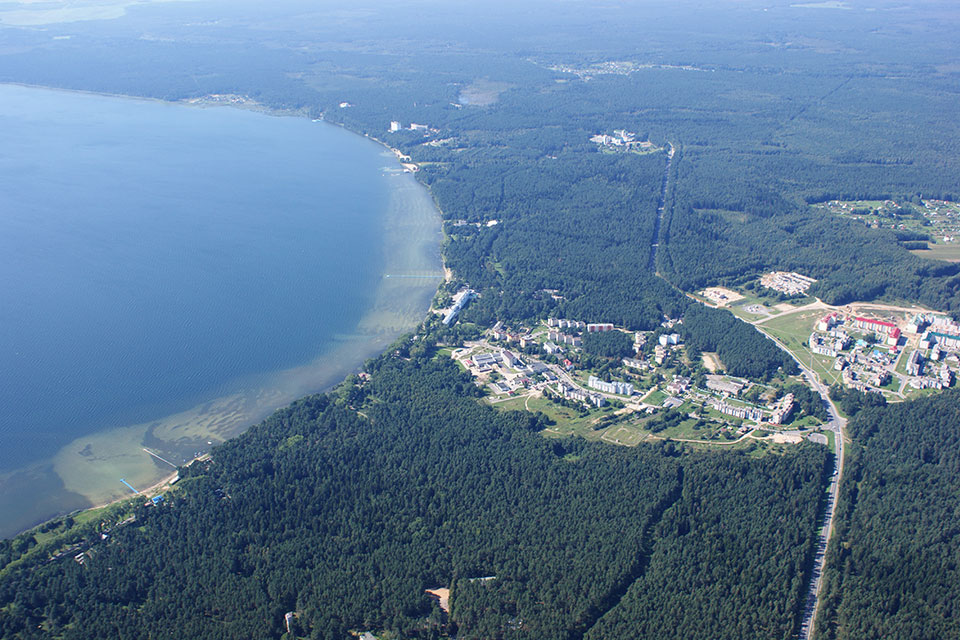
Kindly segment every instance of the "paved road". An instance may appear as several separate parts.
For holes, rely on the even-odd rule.
[[[827,551],[832,538],[836,505],[839,485],[842,478],[844,462],[844,447],[843,436],[847,421],[840,416],[828,393],[828,387],[775,337],[764,331],[762,327],[755,327],[765,334],[796,361],[808,382],[820,395],[832,418],[826,427],[833,432],[836,445],[836,467],[830,481],[826,506],[824,512],[809,586],[806,598],[799,634],[800,640],[811,640],[814,622],[819,609],[822,584],[822,577]]]
[[[650,270],[656,272],[656,258],[659,242],[660,232],[664,214],[667,197],[669,181],[669,176],[675,152],[675,148],[672,143],[668,143],[670,147],[668,154],[661,186],[661,191],[658,205],[657,214],[651,246],[651,251],[648,265]]]

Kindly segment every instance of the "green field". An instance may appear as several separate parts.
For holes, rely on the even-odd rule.
[[[542,433],[547,437],[564,437],[575,435],[590,440],[625,446],[635,446],[646,441],[671,440],[704,442],[687,442],[686,445],[697,447],[719,447],[743,449],[752,455],[783,452],[789,446],[756,441],[751,439],[738,443],[739,437],[731,432],[725,436],[719,428],[729,424],[736,424],[731,418],[709,408],[703,409],[703,418],[708,423],[699,426],[696,418],[686,419],[678,425],[653,433],[645,425],[658,418],[658,414],[650,415],[636,413],[624,416],[612,425],[596,430],[598,421],[606,417],[616,415],[616,410],[608,406],[601,409],[591,409],[587,415],[582,415],[574,409],[555,404],[548,399],[538,396],[524,396],[496,403],[493,407],[503,410],[525,410],[541,412],[555,422]],[[691,413],[697,408],[686,402],[678,410]]]
[[[908,376],[909,375],[906,370],[906,366],[912,353],[915,349],[905,348],[904,349],[899,358],[895,370],[898,374],[899,373],[904,376]]]
[[[600,438],[601,433],[594,430],[595,422],[602,417],[616,411],[609,405],[600,409],[592,409],[584,416],[574,409],[557,404],[541,396],[523,396],[494,404],[495,408],[503,410],[528,410],[532,412],[540,411],[555,423],[548,428],[548,435],[570,435],[575,434],[593,440]]]
[[[805,343],[816,326],[816,321],[826,313],[822,310],[811,310],[802,312],[784,314],[761,324],[763,328],[775,334],[786,343],[785,338],[791,337]]]
[[[657,406],[661,406],[663,401],[667,398],[667,394],[658,390],[654,391],[645,397],[644,402],[650,405]]]
[[[927,250],[912,250],[911,253],[920,257],[931,259],[955,262],[960,261],[960,243],[953,243],[949,244],[931,244]]]
[[[760,325],[764,330],[777,338],[796,356],[808,367],[815,372],[825,384],[841,384],[842,376],[840,372],[833,369],[835,359],[815,354],[810,351],[808,345],[809,336],[815,325],[817,319],[825,313],[821,310],[814,310],[805,312],[788,314]]]

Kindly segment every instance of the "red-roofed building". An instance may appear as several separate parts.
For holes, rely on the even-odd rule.
[[[895,330],[897,333],[897,338],[899,338],[900,332],[897,326],[893,323],[861,317],[855,317],[853,323],[856,327],[869,331],[873,331],[880,334],[890,336]]]

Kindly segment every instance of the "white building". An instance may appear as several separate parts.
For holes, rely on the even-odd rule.
[[[478,296],[476,292],[471,289],[466,289],[454,295],[454,303],[451,309],[448,311],[443,320],[443,324],[450,325],[457,315],[466,305],[469,301]]]
[[[713,407],[722,413],[743,419],[748,419],[760,423],[763,419],[764,414],[761,409],[754,407],[735,406],[724,402],[716,402]]]
[[[678,345],[680,342],[680,335],[677,333],[670,334],[664,334],[659,336],[659,344],[665,347],[669,345]]]
[[[606,382],[594,376],[590,376],[588,382],[588,386],[599,390],[606,393],[631,396],[634,391],[633,384],[618,381]]]
[[[920,350],[914,350],[908,360],[906,367],[907,373],[913,376],[917,376],[921,375],[923,368],[923,359]]]
[[[673,381],[667,385],[666,390],[670,395],[678,395],[686,391],[690,384],[690,378],[679,376],[675,376]]]
[[[770,421],[773,424],[782,424],[788,419],[794,408],[794,398],[793,394],[786,394],[778,403],[774,408],[771,414]]]
[[[516,365],[521,360],[514,353],[506,349],[501,349],[501,355],[504,361],[507,365],[512,367]]]

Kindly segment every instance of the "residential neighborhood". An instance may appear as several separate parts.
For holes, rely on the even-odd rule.
[[[464,342],[463,347],[449,348],[449,355],[474,377],[476,383],[486,391],[486,402],[498,407],[570,416],[554,427],[564,434],[567,422],[576,431],[618,444],[633,444],[646,439],[668,437],[718,444],[740,442],[749,435],[751,441],[779,434],[773,442],[783,445],[797,442],[816,431],[820,420],[799,414],[793,394],[785,391],[789,379],[771,384],[709,372],[700,361],[691,362],[684,347],[679,320],[665,318],[658,331],[630,332],[611,323],[582,321],[551,317],[533,326],[504,327],[500,322],[486,331],[482,339]],[[616,359],[593,358],[584,348],[584,338],[590,334],[620,332],[632,344],[633,356]],[[677,424],[663,429],[664,418]]]

